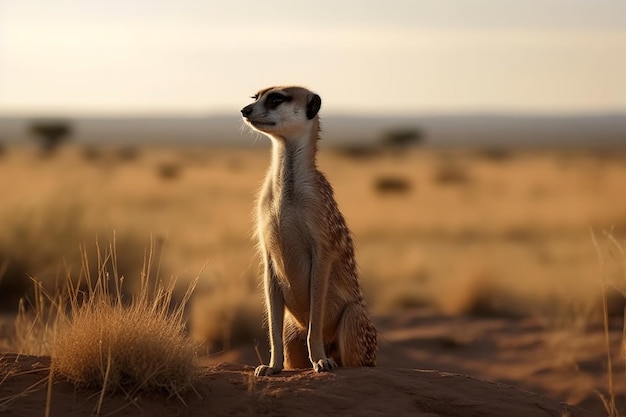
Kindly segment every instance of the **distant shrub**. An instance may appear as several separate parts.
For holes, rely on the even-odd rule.
[[[424,133],[418,128],[398,128],[396,129],[392,129],[384,133],[381,143],[384,147],[393,148],[404,148],[420,144],[424,139]]]
[[[42,120],[35,120],[30,123],[29,131],[39,143],[40,148],[43,154],[47,156],[52,155],[68,138],[72,133],[73,129],[69,121],[49,119],[49,120],[44,119]]]
[[[340,154],[339,155],[354,159],[360,160],[368,159],[380,156],[382,153],[380,146],[372,145],[348,144],[350,145],[337,146],[334,148],[336,153]]]
[[[85,160],[90,161],[95,161],[101,158],[102,154],[101,149],[94,145],[88,145],[82,148],[82,155]]]
[[[467,169],[460,165],[455,163],[444,163],[437,168],[434,177],[434,182],[444,185],[457,185],[469,183],[472,180]]]
[[[520,226],[518,227],[511,227],[507,229],[502,232],[502,237],[507,240],[517,242],[530,242],[534,240],[540,240],[536,233],[533,229],[529,227]]]
[[[117,149],[115,153],[118,159],[122,161],[132,161],[136,160],[140,156],[140,152],[137,147],[129,146],[124,146]]]
[[[477,155],[483,159],[495,162],[502,162],[511,159],[513,155],[511,150],[503,148],[485,148],[477,151]]]
[[[157,172],[159,177],[164,180],[172,180],[176,179],[181,175],[182,168],[181,164],[176,162],[165,162],[167,163],[162,163],[157,166]]]
[[[381,194],[403,194],[408,193],[411,189],[411,183],[409,179],[403,177],[391,176],[381,176],[375,180],[374,185],[376,191]]]

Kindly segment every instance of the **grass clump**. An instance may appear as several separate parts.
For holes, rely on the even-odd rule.
[[[600,393],[600,397],[603,402],[609,417],[619,417],[625,414],[619,412],[616,399],[618,395],[616,391],[615,373],[617,366],[613,361],[610,337],[610,322],[609,300],[607,295],[609,287],[617,290],[626,301],[626,248],[609,232],[605,233],[606,237],[604,245],[600,245],[592,230],[592,239],[598,255],[600,270],[600,280],[602,287],[602,305],[606,355],[607,381],[609,393],[608,398]],[[626,307],[623,307],[622,325],[623,331],[622,335],[621,358],[623,362],[623,376],[625,385],[626,383]],[[612,264],[606,260],[613,260]]]
[[[18,311],[13,324],[14,329],[13,336],[10,340],[8,350],[17,352],[21,354],[41,356],[50,355],[50,344],[53,338],[60,311],[48,302],[49,300],[41,283],[42,282],[34,281],[34,303],[26,303],[24,299],[20,299]]]
[[[195,354],[184,335],[184,330],[180,324],[168,317],[158,302],[152,303],[134,303],[129,306],[104,303],[89,303],[76,312],[69,326],[59,333],[53,344],[54,369],[80,385],[108,388],[113,390],[119,387],[130,389],[140,387],[144,391],[163,390],[173,394],[178,394],[191,386],[193,373],[195,368]]]
[[[55,374],[60,374],[82,387],[95,387],[104,391],[142,392],[164,392],[178,397],[192,387],[196,372],[196,358],[194,345],[186,335],[184,315],[184,309],[196,282],[191,285],[182,300],[176,306],[172,306],[175,283],[173,278],[167,285],[157,280],[150,270],[153,255],[151,250],[146,255],[139,291],[128,300],[123,299],[121,289],[124,278],[116,275],[111,277],[105,272],[107,263],[115,264],[115,256],[112,250],[108,256],[99,259],[100,273],[93,284],[87,274],[88,291],[82,291],[73,286],[68,289],[68,312],[59,320],[51,346],[52,367]],[[109,281],[113,281],[113,291]]]

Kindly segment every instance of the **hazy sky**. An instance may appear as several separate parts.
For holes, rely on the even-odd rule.
[[[626,111],[626,0],[386,0],[382,1],[332,0],[235,0],[0,0],[0,114],[14,113],[91,114],[199,114],[237,112],[255,91],[268,85],[296,83],[306,85],[322,94],[324,109],[330,112],[366,113],[463,112],[601,112]]]

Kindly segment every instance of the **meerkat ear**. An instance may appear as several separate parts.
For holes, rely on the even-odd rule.
[[[315,94],[310,94],[307,98],[306,116],[310,120],[314,118],[320,110],[321,106],[321,99],[319,95]]]

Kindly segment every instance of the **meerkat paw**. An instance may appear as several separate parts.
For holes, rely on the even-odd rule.
[[[338,367],[337,363],[331,358],[325,358],[317,361],[313,363],[313,367],[316,373],[317,372],[325,372],[329,371]]]
[[[282,368],[275,367],[271,367],[267,365],[261,365],[256,368],[254,372],[255,376],[269,376],[279,374],[282,370]]]

